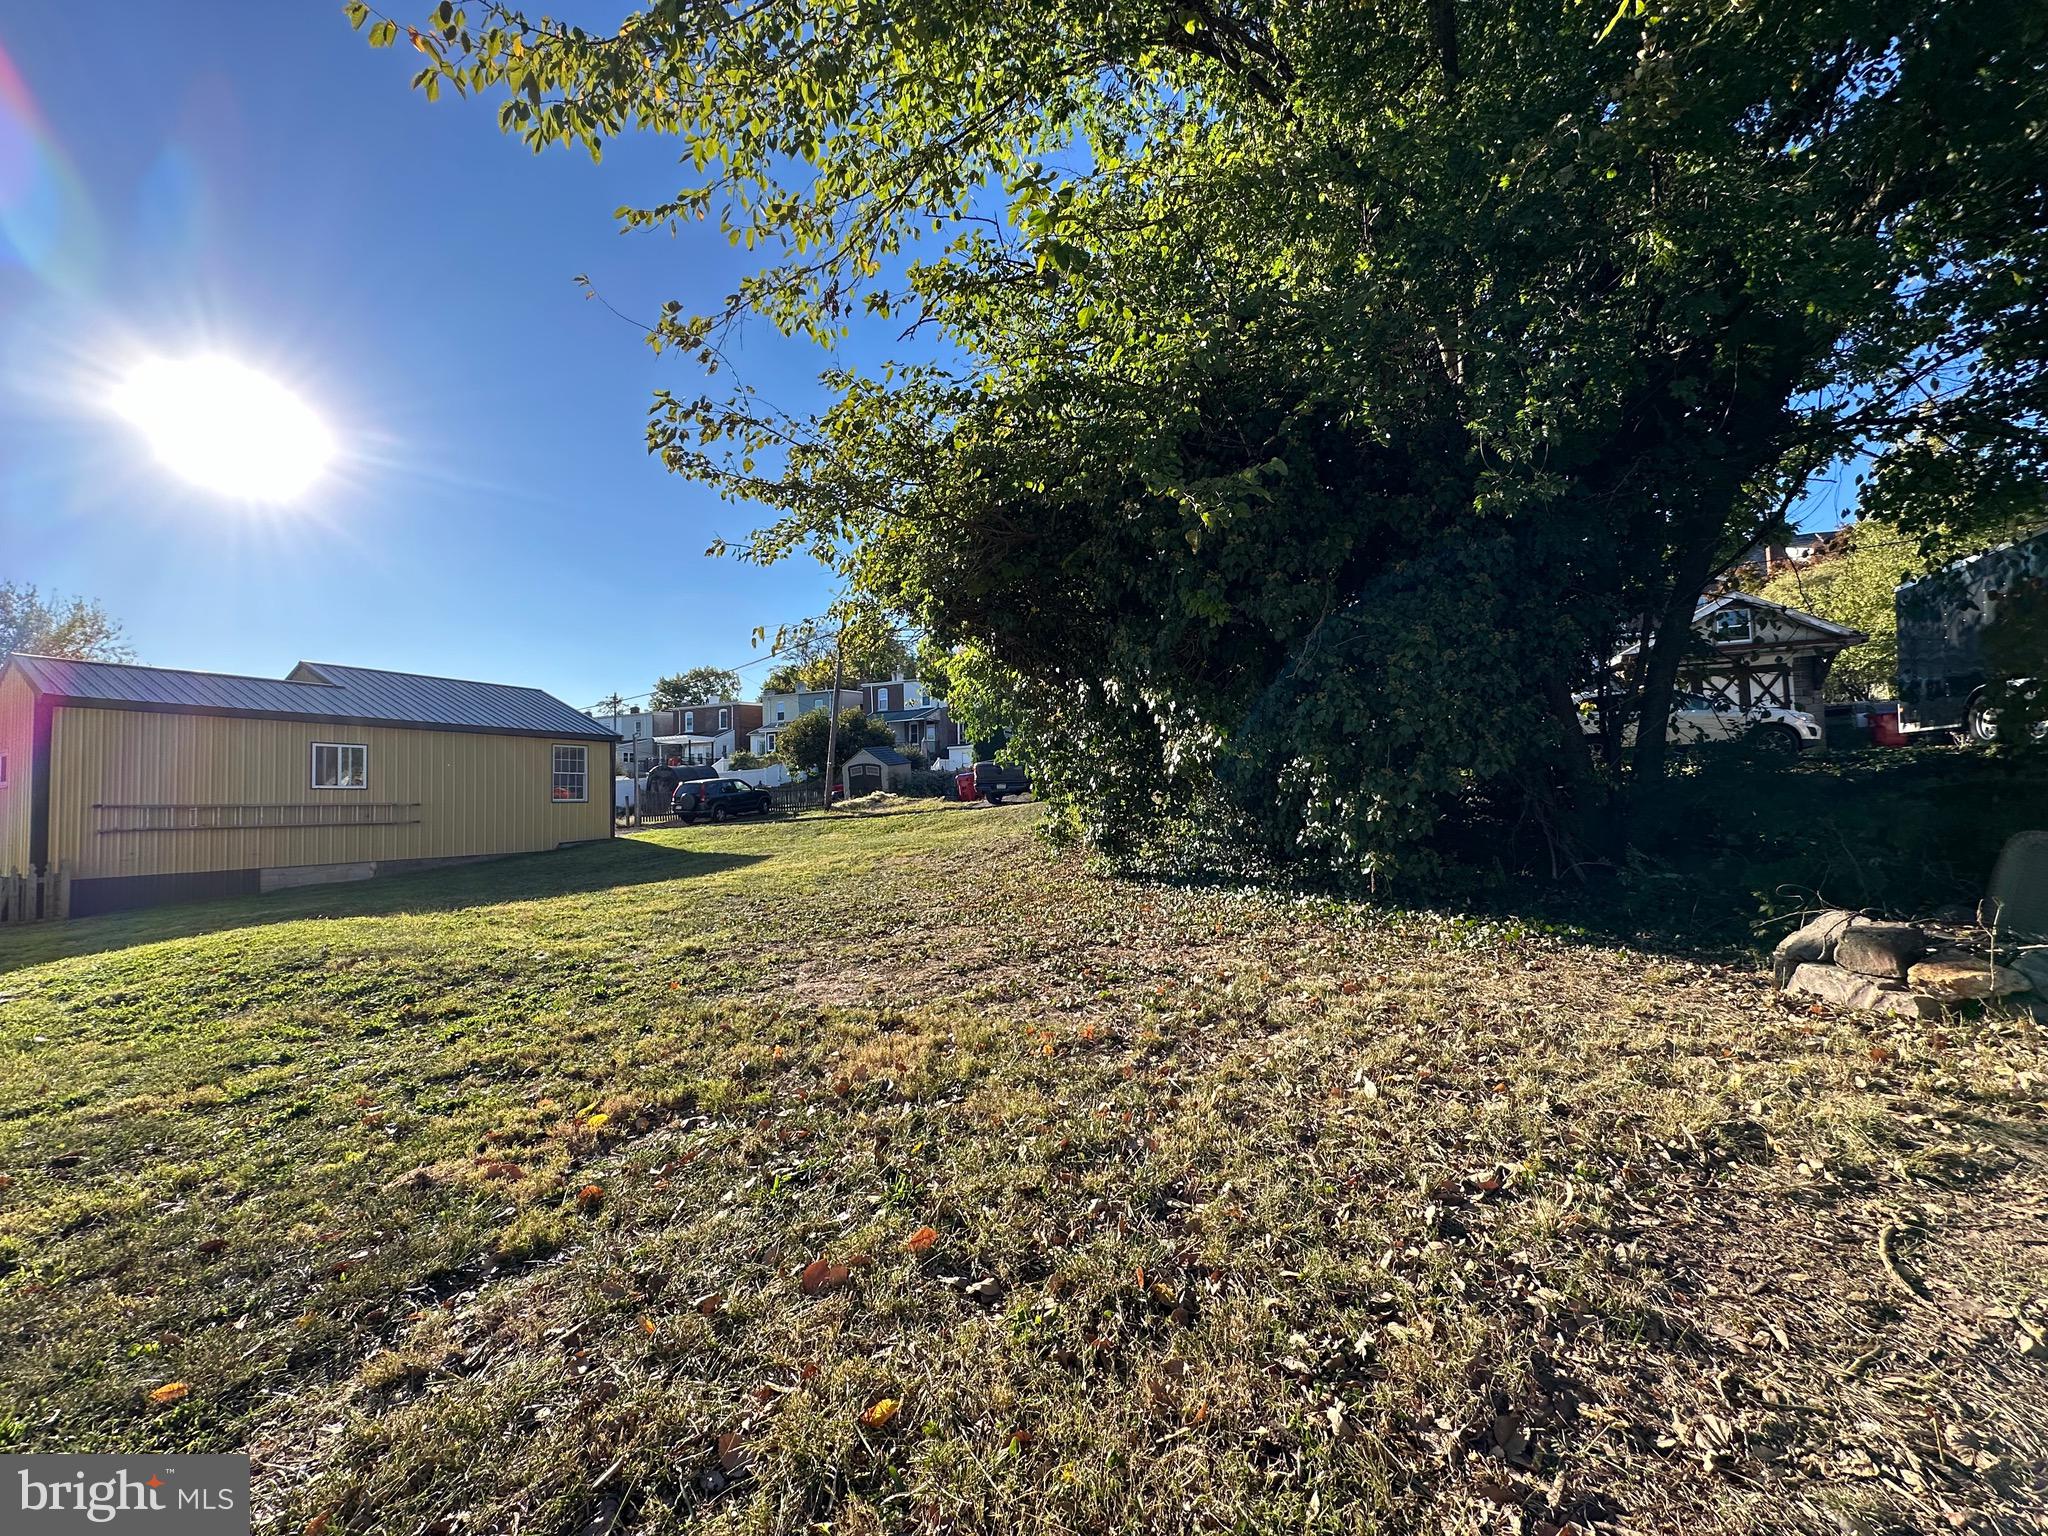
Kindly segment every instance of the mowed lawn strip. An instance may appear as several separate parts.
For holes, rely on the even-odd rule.
[[[683,830],[451,873],[0,934],[0,1450],[252,1449],[262,1527],[286,1531],[897,1530],[1669,1529],[2022,1528],[2048,1497],[2048,1223],[2040,1180],[2048,1059],[2021,1020],[1849,1020],[1786,1009],[1759,974],[1447,917],[1112,879],[1038,846],[1030,807],[936,809]]]

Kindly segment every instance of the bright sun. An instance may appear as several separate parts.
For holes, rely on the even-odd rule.
[[[295,500],[318,478],[336,451],[331,433],[312,409],[284,385],[228,357],[206,354],[177,359],[149,358],[134,366],[114,393],[115,410],[143,433],[160,462],[190,483],[223,495],[253,502],[277,503]]]

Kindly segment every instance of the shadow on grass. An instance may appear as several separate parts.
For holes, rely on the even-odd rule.
[[[227,930],[309,919],[443,912],[576,895],[703,876],[762,862],[768,854],[695,851],[641,838],[622,838],[555,851],[511,856],[437,870],[352,882],[295,888],[264,895],[171,905],[18,928],[0,928],[0,975],[48,961]]]
[[[1254,886],[1383,908],[1391,919],[1441,928],[1446,944],[1473,942],[1493,931],[1555,932],[1682,959],[1748,962],[1809,911],[1834,906],[1905,918],[1925,917],[1946,906],[1972,907],[1984,895],[1998,852],[2015,832],[2048,827],[2048,761],[1954,746],[1845,752],[1791,763],[1730,751],[1687,754],[1660,800],[1638,816],[1635,858],[1627,869],[1595,871],[1582,880],[1529,873],[1546,867],[1545,852],[1508,824],[1480,822],[1459,848],[1444,848],[1445,869],[1436,880],[1380,887],[1297,868],[1204,867],[1201,857],[1130,872],[1165,884],[1240,888]]]
[[[1636,854],[1629,867],[1578,881],[1496,880],[1477,903],[1479,909],[1674,958],[1746,962],[1815,910],[1836,907],[1900,918],[1925,918],[1946,907],[1973,908],[1985,893],[1998,852],[2014,832],[2048,826],[2048,761],[1942,745],[1839,752],[1788,762],[1733,748],[1688,752],[1660,796],[1639,808],[1634,829]]]

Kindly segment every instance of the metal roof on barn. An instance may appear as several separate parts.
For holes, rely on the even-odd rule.
[[[261,718],[306,719],[495,734],[535,735],[611,741],[619,738],[576,709],[539,689],[323,663],[302,662],[282,679],[18,654],[8,657],[7,668],[18,669],[38,693],[69,703],[151,711]]]

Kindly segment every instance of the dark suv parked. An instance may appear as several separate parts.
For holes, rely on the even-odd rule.
[[[767,790],[756,789],[739,779],[714,778],[679,784],[675,790],[671,808],[676,817],[687,821],[702,816],[715,821],[746,814],[766,815],[773,804]]]

